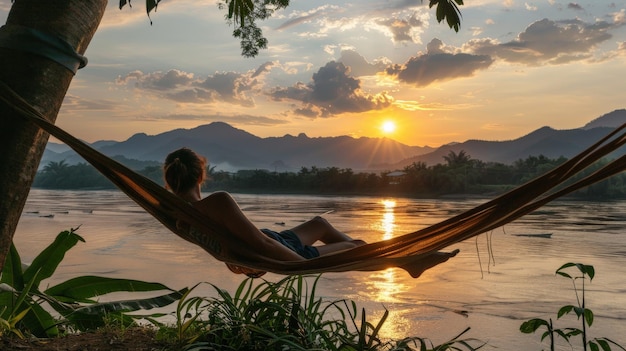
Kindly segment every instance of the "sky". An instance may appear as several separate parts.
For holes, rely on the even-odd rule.
[[[239,41],[232,36],[233,27],[225,21],[225,11],[218,8],[217,1],[163,0],[148,19],[143,1],[136,1],[120,10],[117,1],[110,1],[98,30],[85,53],[90,63],[75,75],[55,123],[85,141],[125,140],[140,131],[152,135],[178,128],[190,128],[220,120],[261,137],[305,134],[311,138],[346,135],[354,137],[387,137],[411,146],[435,146],[472,139],[493,140],[513,140],[546,125],[559,130],[577,128],[613,110],[626,108],[626,1],[589,0],[574,2],[555,0],[466,0],[461,8],[462,22],[458,33],[436,20],[434,9],[428,9],[428,0],[291,1],[290,7],[275,12],[271,18],[258,23],[269,42],[256,58],[242,58]],[[12,2],[5,0],[0,3],[0,21],[4,24]]]

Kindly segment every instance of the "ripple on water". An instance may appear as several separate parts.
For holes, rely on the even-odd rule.
[[[492,232],[451,246],[462,251],[449,261],[426,272],[417,280],[398,269],[376,272],[325,273],[318,283],[317,295],[331,300],[350,299],[366,309],[367,317],[379,318],[387,308],[390,313],[382,333],[388,337],[422,336],[440,342],[448,340],[470,326],[470,332],[464,337],[477,337],[502,350],[533,350],[542,348],[538,343],[539,335],[524,335],[519,332],[519,326],[524,319],[554,317],[559,306],[576,301],[571,282],[553,273],[565,262],[580,262],[596,266],[596,277],[587,286],[590,306],[596,315],[593,328],[624,346],[626,325],[626,230],[626,202],[599,203],[555,202]],[[78,234],[86,238],[86,243],[80,243],[68,253],[51,282],[60,281],[76,275],[93,274],[161,282],[174,288],[188,287],[204,281],[216,283],[219,287],[232,291],[240,284],[242,277],[231,273],[201,249],[173,235],[121,193],[116,191],[52,191],[32,189],[16,233],[15,242],[24,261],[30,260],[54,239],[57,232],[81,225]],[[254,195],[234,194],[245,212],[258,226],[279,229],[291,227],[322,213],[335,226],[356,237],[374,241],[411,232],[448,218],[480,203],[475,200],[415,200],[398,198]],[[553,233],[551,239],[515,236],[515,234]],[[269,274],[263,277],[276,282],[281,276]],[[213,293],[210,286],[202,285],[198,291]]]

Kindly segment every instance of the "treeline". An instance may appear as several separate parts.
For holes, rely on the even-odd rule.
[[[353,170],[334,167],[303,167],[297,172],[274,172],[266,170],[242,170],[234,173],[216,170],[214,166],[206,168],[210,178],[204,187],[204,191],[224,190],[234,192],[269,193],[390,195],[412,197],[434,197],[453,194],[496,195],[532,179],[565,162],[566,158],[551,159],[544,156],[532,156],[509,165],[472,159],[466,152],[460,151],[459,153],[451,152],[444,158],[445,163],[429,166],[420,162],[414,163],[398,171],[378,173],[354,172]],[[33,187],[55,189],[107,189],[114,188],[113,184],[88,164],[69,165],[62,161],[51,162],[38,172]],[[620,174],[579,191],[572,196],[588,199],[611,199],[626,198],[626,175]],[[137,172],[162,185],[162,169],[158,166],[147,166]],[[609,161],[601,161],[582,174],[576,176],[580,178],[607,163]]]

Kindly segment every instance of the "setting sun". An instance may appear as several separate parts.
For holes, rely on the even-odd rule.
[[[381,129],[383,133],[387,134],[392,133],[396,130],[396,126],[395,122],[388,120],[387,120],[381,125]]]

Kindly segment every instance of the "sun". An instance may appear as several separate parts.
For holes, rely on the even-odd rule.
[[[386,134],[390,134],[394,132],[396,130],[396,126],[395,122],[390,120],[385,120],[381,126],[381,128],[382,132]]]

